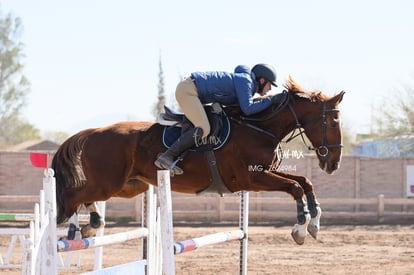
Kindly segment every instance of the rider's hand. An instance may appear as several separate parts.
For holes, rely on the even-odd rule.
[[[279,93],[271,97],[271,100],[272,104],[275,104],[279,102],[283,97],[284,93],[288,92],[285,90],[283,90],[282,93]]]

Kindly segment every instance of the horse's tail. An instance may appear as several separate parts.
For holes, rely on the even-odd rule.
[[[84,176],[81,163],[81,155],[83,146],[93,128],[79,132],[68,139],[59,147],[52,160],[52,168],[54,169],[56,181],[56,190],[57,212],[57,224],[60,224],[68,220],[72,214],[76,212],[79,206],[65,206],[63,193],[64,189],[67,189],[79,187],[86,183],[86,179]],[[65,213],[72,213],[69,216]],[[73,209],[65,209],[68,207]]]

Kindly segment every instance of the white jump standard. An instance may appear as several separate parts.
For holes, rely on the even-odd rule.
[[[203,246],[226,242],[233,240],[240,240],[239,274],[243,275],[247,275],[248,223],[248,211],[249,193],[244,191],[240,192],[239,230],[235,230],[226,232],[221,232],[174,243],[173,238],[172,213],[171,191],[170,182],[170,175],[168,170],[158,170],[158,191],[160,203],[160,219],[162,246],[163,268],[163,274],[167,275],[171,275],[175,274],[175,270],[174,255],[194,250]]]

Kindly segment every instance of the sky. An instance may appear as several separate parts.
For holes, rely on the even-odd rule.
[[[414,1],[406,0],[350,0],[346,1],[300,0],[285,1],[273,0],[262,1],[228,0],[190,1],[183,0],[169,1],[154,0],[150,1],[132,0],[112,1],[102,0],[40,1],[18,0],[0,0],[0,9],[3,15],[10,13],[21,18],[23,25],[21,40],[24,44],[24,74],[32,84],[23,113],[24,118],[42,132],[61,131],[72,134],[89,127],[99,127],[125,120],[153,120],[152,109],[157,100],[159,75],[159,63],[161,59],[168,104],[173,105],[175,87],[181,78],[189,75],[194,71],[233,71],[238,64],[253,66],[258,63],[269,63],[276,67],[278,84],[283,84],[290,74],[305,88],[322,91],[329,96],[344,90],[346,94],[340,106],[344,127],[352,133],[369,133],[373,109],[381,108],[385,98],[395,95],[401,86],[414,81]],[[280,93],[284,87],[280,85],[271,92]]]

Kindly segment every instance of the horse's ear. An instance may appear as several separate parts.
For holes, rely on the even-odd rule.
[[[333,97],[332,97],[330,101],[332,102],[336,102],[334,103],[339,104],[342,100],[345,93],[345,91],[341,91],[341,92]]]

